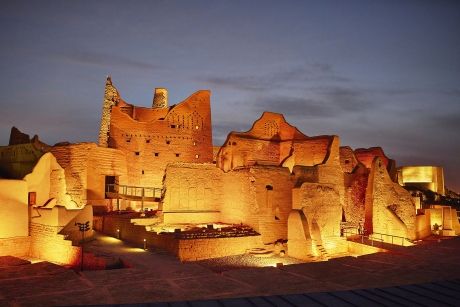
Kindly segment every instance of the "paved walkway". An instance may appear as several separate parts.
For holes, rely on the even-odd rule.
[[[321,262],[290,265],[279,268],[270,267],[241,269],[215,273],[205,266],[195,263],[181,263],[172,256],[160,251],[146,251],[106,236],[98,235],[97,239],[87,244],[87,249],[99,254],[121,257],[132,268],[98,271],[86,271],[79,273],[46,262],[0,268],[0,305],[38,306],[92,304],[112,304],[202,300],[243,297],[269,296],[274,297],[300,293],[312,293],[371,288],[379,288],[422,283],[445,282],[458,283],[457,279],[460,275],[460,237],[418,246],[397,249],[388,253],[381,253],[357,257],[347,257]],[[459,299],[451,294],[451,299]],[[448,290],[440,290],[449,294]]]

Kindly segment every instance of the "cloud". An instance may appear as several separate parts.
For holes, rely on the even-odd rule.
[[[348,82],[349,79],[337,75],[329,64],[314,63],[300,65],[269,72],[264,74],[263,73],[248,75],[211,76],[198,78],[210,87],[217,87],[226,88],[243,91],[254,91],[263,92],[273,90],[278,88],[291,89],[305,89],[306,83],[315,81],[328,82]]]
[[[214,145],[218,145],[218,146],[222,145],[225,141],[227,137],[227,136],[231,131],[235,131],[240,132],[249,130],[252,124],[252,122],[238,122],[236,121],[232,122],[228,122],[216,120],[213,122],[218,124],[213,124],[213,141]]]
[[[311,88],[309,97],[281,96],[283,95],[261,97],[257,98],[253,105],[257,112],[270,111],[286,114],[286,116],[294,118],[311,118],[316,117],[329,118],[345,114],[343,113],[362,112],[374,108],[377,104],[366,98],[365,93],[358,89],[332,86],[322,86],[324,87]]]
[[[447,113],[449,111],[444,111],[446,113],[427,116],[428,115],[420,116],[423,121],[424,125],[428,125],[432,127],[442,127],[442,131],[450,133],[457,135],[460,130],[460,110],[456,112],[451,112]]]
[[[460,96],[460,89],[450,88],[452,89],[438,88],[439,89],[433,88],[434,89],[426,88],[411,88],[407,87],[405,88],[388,88],[372,89],[368,89],[368,93],[378,94],[388,96],[398,96],[409,95],[432,94],[450,96],[456,96],[456,97]]]
[[[161,65],[157,65],[146,61],[142,61],[134,59],[131,57],[125,57],[120,55],[108,53],[102,53],[90,51],[68,50],[53,56],[61,59],[79,64],[89,65],[93,66],[94,65],[105,67],[123,67],[132,69],[145,70],[155,70],[163,68]]]

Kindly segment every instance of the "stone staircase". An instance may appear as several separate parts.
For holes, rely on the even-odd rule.
[[[322,244],[316,244],[316,247],[319,255],[317,256],[323,260],[328,260],[330,259],[330,255],[329,254]]]
[[[262,258],[266,258],[270,257],[275,256],[275,255],[274,251],[263,247],[256,247],[258,248],[253,248],[246,250],[246,254],[253,255],[251,256]]]

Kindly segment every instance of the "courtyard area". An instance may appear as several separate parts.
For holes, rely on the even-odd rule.
[[[209,261],[182,263],[167,253],[157,250],[146,250],[98,233],[96,238],[85,245],[86,250],[100,256],[109,256],[113,258],[120,258],[127,267],[120,269],[78,272],[47,262],[32,263],[17,261],[0,262],[0,306],[31,306],[140,303],[214,299],[236,297],[245,297],[340,291],[344,290],[389,287],[403,285],[450,281],[458,279],[460,275],[460,238],[432,238],[416,246],[391,248],[389,252],[372,254],[356,257],[342,257],[323,262],[299,263],[277,267],[261,265],[270,265],[269,260],[257,262],[247,255]],[[447,301],[459,301],[458,292],[440,287],[439,291]],[[429,291],[425,294],[430,297]]]

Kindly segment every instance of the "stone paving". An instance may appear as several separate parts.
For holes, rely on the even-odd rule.
[[[140,248],[131,246],[116,239],[104,236],[99,234],[94,241],[87,243],[87,250],[97,254],[103,254],[119,257],[129,264],[130,268],[110,270],[77,272],[46,262],[30,264],[21,262],[0,266],[0,306],[33,306],[136,303],[215,299],[303,293],[314,293],[318,292],[396,286],[456,279],[460,276],[460,238],[433,240],[427,243],[411,247],[393,248],[390,252],[367,255],[359,257],[344,257],[321,262],[287,265],[280,268],[269,267],[237,269],[216,273],[204,264],[192,263],[182,263],[172,256],[164,252],[153,250],[145,251]]]

